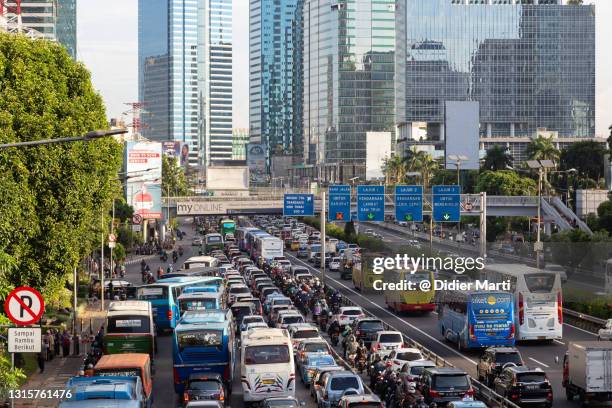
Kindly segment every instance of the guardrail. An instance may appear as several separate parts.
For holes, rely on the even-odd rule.
[[[563,308],[563,313],[566,323],[569,319],[572,325],[591,332],[593,333],[597,333],[599,329],[603,328],[607,322],[607,320],[588,315],[569,309]]]

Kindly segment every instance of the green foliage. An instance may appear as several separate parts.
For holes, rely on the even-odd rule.
[[[125,260],[126,256],[126,252],[125,248],[120,242],[116,242],[115,248],[113,248],[113,257],[114,261],[120,261],[118,262]],[[110,248],[107,248],[106,251],[109,251],[109,252],[106,253],[110,253]]]
[[[162,195],[179,196],[186,196],[191,194],[191,190],[187,182],[183,169],[179,166],[175,157],[169,157],[165,155],[162,155]]]
[[[30,285],[41,289],[46,299],[59,302],[65,294],[64,288],[74,266],[91,250],[93,242],[98,239],[101,213],[107,213],[114,195],[112,178],[121,167],[121,145],[108,137],[94,141],[58,144],[35,147],[12,148],[0,150],[0,208],[0,260],[3,264],[0,296],[4,296],[8,288],[20,285]],[[82,64],[73,61],[62,47],[55,43],[8,34],[0,34],[0,142],[11,142],[75,136],[107,127],[102,98],[93,90],[89,73]]]
[[[345,223],[344,230],[344,236],[348,238],[348,239],[352,239],[352,238],[356,233],[356,232],[353,220],[349,222]]]
[[[128,250],[132,248],[136,244],[142,243],[142,237],[140,234],[133,232],[131,227],[127,225],[123,225],[116,228],[117,237],[117,241],[123,245]]]
[[[560,152],[554,145],[551,138],[540,136],[531,141],[529,145],[527,146],[526,151],[527,156],[531,159],[538,160],[551,160],[556,163],[559,163]]]
[[[598,224],[599,228],[606,230],[608,233],[612,234],[612,199],[607,201],[600,204],[597,210],[598,216]]]
[[[527,177],[522,177],[514,171],[508,170],[504,170],[500,171],[485,171],[479,175],[476,185],[476,192],[485,192],[491,195],[507,195],[511,196],[534,195],[537,193],[537,185],[535,181]]]
[[[488,242],[495,242],[497,239],[497,237],[507,231],[508,224],[504,220],[502,217],[487,217],[486,223],[487,221],[486,240]]]
[[[343,228],[331,223],[326,223],[326,232],[327,236],[336,238],[345,242],[358,244],[360,247],[374,251],[382,251],[385,247],[384,243],[382,240],[363,234],[346,236],[345,231]],[[318,218],[310,217],[304,217],[303,222],[315,228],[320,230],[320,222]]]
[[[134,208],[128,204],[123,197],[115,199],[115,207],[114,212],[115,218],[119,219],[122,222],[131,221],[134,213]],[[109,214],[112,218],[112,210]]]
[[[21,369],[16,368],[15,370],[11,370],[11,362],[10,358],[8,354],[0,353],[0,401],[6,398],[9,390],[14,389],[18,389],[21,384],[25,379],[25,375]]]
[[[604,155],[606,152],[605,146],[600,143],[592,141],[585,141],[571,144],[561,152],[560,161],[560,166],[562,170],[577,169],[579,177],[585,177],[597,181],[604,175]]]
[[[489,170],[494,171],[501,170],[505,170],[513,165],[514,158],[510,153],[507,147],[500,145],[494,145],[487,151],[482,167],[483,170]]]

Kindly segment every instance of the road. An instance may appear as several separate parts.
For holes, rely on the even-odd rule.
[[[158,352],[154,361],[155,371],[153,384],[154,406],[159,407],[176,407],[180,406],[173,387],[172,337],[169,332],[158,336]],[[177,241],[177,244],[182,246],[184,250],[183,256],[179,258],[178,262],[174,265],[175,269],[181,265],[185,260],[191,256],[197,255],[197,247],[191,247],[192,238],[196,235],[189,221],[192,220],[184,219],[179,228],[188,234],[182,241]],[[240,407],[244,406],[242,398],[242,387],[240,381],[240,376],[239,367],[237,364],[233,385],[233,392],[229,401],[229,405],[233,407]],[[136,285],[141,285],[140,264],[133,264],[126,267],[126,280]],[[310,397],[308,389],[297,380],[296,398],[300,401],[304,401],[307,407],[315,408],[316,406]],[[158,256],[147,262],[152,271],[156,271],[160,265],[166,268],[169,263],[162,263]]]
[[[355,290],[351,281],[340,280],[339,273],[326,272],[326,281],[333,287],[340,290],[342,294],[371,314],[383,320],[388,324],[450,362],[454,365],[467,371],[471,376],[476,377],[476,366],[480,353],[473,351],[459,351],[452,345],[444,341],[438,330],[437,321],[435,312],[429,315],[398,315],[386,308],[383,294],[377,293],[361,293]],[[567,348],[567,342],[574,341],[594,340],[596,335],[578,328],[564,324],[563,340],[550,343],[533,343],[519,344],[518,347],[527,365],[540,368],[546,372],[553,385],[555,407],[576,407],[578,402],[566,402],[564,390],[561,384],[562,378],[562,368],[561,363]],[[385,242],[397,243],[404,242],[406,238],[379,228],[375,230],[382,235]],[[315,274],[321,274],[318,269],[291,254],[287,254],[291,262],[307,267]],[[558,356],[559,363],[555,362]]]

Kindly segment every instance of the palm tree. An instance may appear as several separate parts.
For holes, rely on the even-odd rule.
[[[510,153],[508,148],[501,145],[494,145],[489,149],[487,150],[485,158],[482,167],[483,170],[490,170],[495,171],[500,170],[504,170],[512,166],[514,159]]]
[[[388,185],[401,182],[405,171],[405,165],[403,160],[399,155],[393,154],[389,157],[383,159],[383,163],[382,170],[385,177],[385,184]]]
[[[560,156],[560,151],[553,145],[552,138],[548,138],[540,136],[535,139],[533,139],[526,149],[526,153],[530,159],[535,160],[551,160],[557,163]]]
[[[406,170],[410,172],[420,173],[419,177],[425,190],[426,190],[434,173],[439,167],[439,163],[433,159],[429,153],[422,151],[417,151],[414,149],[409,155],[406,164]]]

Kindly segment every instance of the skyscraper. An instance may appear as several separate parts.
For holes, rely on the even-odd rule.
[[[252,141],[267,146],[267,160],[269,169],[271,153],[281,151],[286,154],[301,154],[303,148],[302,139],[302,87],[303,83],[302,68],[302,10],[303,0],[251,0],[250,4],[249,75],[249,104],[250,136]]]
[[[595,6],[564,5],[558,0],[473,1],[469,0],[403,0],[398,2],[396,77],[396,120],[399,125],[400,138],[405,138],[415,145],[434,145],[436,150],[441,150],[445,140],[444,117],[445,101],[478,101],[480,108],[480,145],[484,150],[495,144],[506,145],[517,160],[525,159],[524,149],[541,127],[558,135],[558,145],[594,136],[595,94]],[[416,122],[421,124],[426,134],[414,135],[410,130]]]
[[[76,0],[37,0],[35,1],[24,1],[20,3],[21,13],[21,19],[23,26],[33,29],[42,34],[44,38],[58,42],[65,47],[72,58],[76,59],[76,28],[77,24],[76,15]],[[13,0],[5,1],[7,18],[15,17],[17,13],[17,3]]]
[[[231,34],[231,0],[139,0],[139,100],[143,103],[142,134],[152,140],[178,140],[189,149],[189,165],[207,165],[211,160],[231,158],[232,151]]]
[[[394,60],[395,38],[395,0],[305,0],[303,12],[304,40],[304,159],[317,168],[318,176],[325,179],[345,180],[357,176],[365,179],[366,145],[367,133],[384,131],[390,139],[394,130]]]

